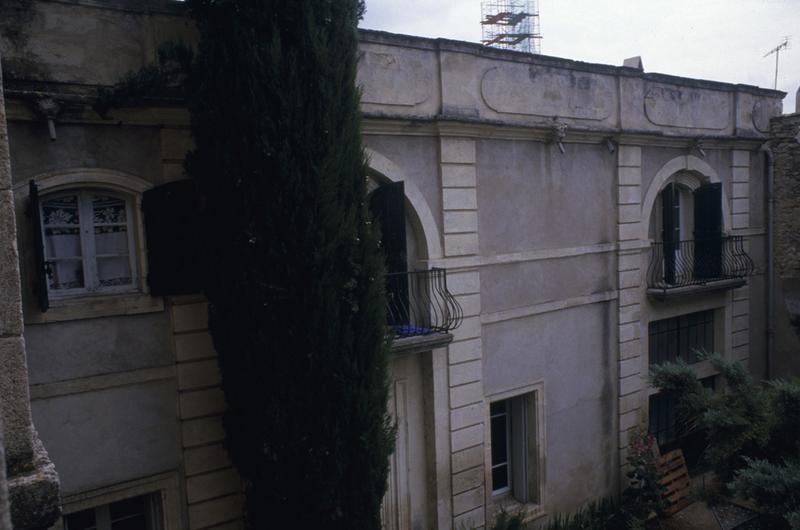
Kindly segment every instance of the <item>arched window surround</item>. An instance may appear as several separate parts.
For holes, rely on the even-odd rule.
[[[694,190],[702,184],[715,183],[721,182],[719,175],[708,163],[701,159],[692,155],[686,155],[674,158],[663,165],[655,175],[649,187],[642,204],[641,228],[640,235],[641,239],[646,241],[651,239],[651,220],[656,201],[664,187],[671,182],[678,182]],[[730,231],[732,226],[729,201],[723,185],[722,197],[723,227],[725,231]]]

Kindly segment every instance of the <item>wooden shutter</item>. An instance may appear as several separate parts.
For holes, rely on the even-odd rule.
[[[386,271],[388,275],[386,279],[386,293],[389,311],[389,324],[394,326],[409,325],[411,310],[409,306],[409,291],[407,271],[407,263],[405,217],[405,199],[403,182],[397,182],[383,185],[373,192],[370,201],[370,209],[374,219],[379,225],[381,237],[381,242],[385,255]]]
[[[45,260],[44,245],[38,188],[34,180],[29,180],[29,205],[27,213],[30,218],[34,247],[35,264],[34,285],[35,293],[38,299],[39,307],[42,312],[46,312],[49,308],[48,281],[48,265]]]
[[[201,291],[201,275],[197,211],[198,201],[194,181],[188,178],[163,185],[144,192],[142,202],[147,247],[148,269],[148,282],[152,296],[160,296],[197,293]]]
[[[716,183],[703,186],[694,191],[694,213],[695,229],[694,233],[695,245],[695,262],[694,273],[696,279],[712,279],[721,278],[722,270],[722,204],[721,183]]]
[[[667,284],[671,284],[675,283],[676,254],[680,245],[680,204],[677,187],[674,183],[670,183],[661,191],[662,207],[662,237],[664,257],[664,280]]]

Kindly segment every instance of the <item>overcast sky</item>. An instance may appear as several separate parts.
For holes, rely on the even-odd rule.
[[[800,0],[539,0],[542,54],[604,64],[621,65],[624,58],[641,55],[645,71],[773,88],[776,56],[763,57],[765,53],[779,44],[785,35],[792,37],[789,50],[780,53],[778,89],[789,93],[784,102],[784,113],[795,112],[795,94],[800,84]],[[367,0],[367,13],[360,27],[408,34],[479,42],[481,37],[481,0]]]

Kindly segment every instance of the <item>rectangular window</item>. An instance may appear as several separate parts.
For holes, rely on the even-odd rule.
[[[513,498],[522,503],[539,503],[539,455],[536,392],[532,392],[490,403],[491,466],[492,490],[493,495],[510,494]]]
[[[72,513],[64,516],[64,530],[163,530],[163,517],[160,492],[126,499]]]
[[[650,322],[649,327],[649,364],[655,364],[682,359],[688,363],[698,362],[697,351],[714,352],[714,310],[699,312],[661,320]]]
[[[89,292],[121,292],[135,290],[136,286],[133,232],[131,228],[131,207],[129,199],[101,191],[75,190],[44,196],[41,200],[41,220],[45,266],[48,278],[47,287],[50,294],[79,294]]]

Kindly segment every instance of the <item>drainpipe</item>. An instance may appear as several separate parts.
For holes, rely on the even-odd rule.
[[[767,173],[767,360],[766,373],[768,380],[773,378],[773,365],[775,334],[774,322],[775,318],[774,305],[775,286],[774,267],[774,205],[775,201],[774,192],[774,157],[768,141],[762,145],[761,150],[765,155],[764,159]]]

